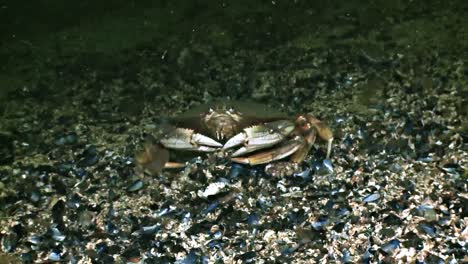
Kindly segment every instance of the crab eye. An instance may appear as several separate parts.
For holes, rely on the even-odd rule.
[[[232,114],[233,113],[235,112],[233,108],[231,106],[227,111],[227,112]]]
[[[213,113],[215,111],[211,108],[209,108],[208,112],[211,113]]]

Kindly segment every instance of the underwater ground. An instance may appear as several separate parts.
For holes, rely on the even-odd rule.
[[[110,1],[106,5],[85,1],[63,3],[59,1],[7,2],[0,9],[0,240],[0,263],[297,263],[466,263],[468,259],[467,125],[468,71],[468,1],[348,1],[337,4],[330,1],[241,1],[156,1]],[[210,105],[220,100],[253,101],[292,116],[310,112],[330,125],[334,135],[331,159],[325,159],[325,144],[318,141],[298,170],[290,175],[272,175],[262,166],[244,166],[210,155],[192,155],[185,169],[169,170],[153,175],[135,169],[135,154],[141,150],[147,135],[160,136],[168,119],[200,105]]]

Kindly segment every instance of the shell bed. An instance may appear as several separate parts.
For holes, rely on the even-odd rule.
[[[235,0],[219,9],[204,17],[198,0],[197,11],[179,10],[176,4],[168,0],[166,8],[142,11],[121,25],[112,23],[101,29],[106,37],[93,37],[90,27],[84,35],[78,30],[55,32],[49,45],[25,41],[21,35],[11,43],[2,41],[2,69],[21,75],[20,83],[1,79],[0,108],[0,263],[260,263],[468,263],[467,120],[467,96],[468,78],[466,28],[466,1],[452,1],[445,7],[413,1],[384,8],[380,5],[358,10],[332,5],[318,9],[306,6],[309,1],[266,1],[263,8],[248,5],[237,12]],[[327,158],[325,144],[315,144],[297,167],[287,167],[280,173],[273,169],[276,162],[253,166],[234,163],[222,155],[171,151],[171,159],[187,162],[184,168],[164,170],[152,175],[136,168],[135,155],[141,150],[147,136],[162,137],[168,119],[198,106],[225,99],[251,100],[292,116],[311,112],[330,127],[334,137],[331,155]],[[86,42],[110,38],[116,46],[125,36],[141,42],[121,48]],[[197,27],[185,24],[177,29],[163,28],[166,23],[189,23],[181,14],[197,17]],[[132,23],[143,26],[145,34],[133,30]],[[163,25],[152,21],[153,17],[169,20]],[[107,23],[110,18],[105,15],[98,23]],[[215,27],[202,19],[219,22]],[[112,38],[114,28],[119,30]]]

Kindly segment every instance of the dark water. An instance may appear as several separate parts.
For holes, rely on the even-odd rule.
[[[286,262],[401,262],[458,263],[466,258],[466,231],[467,178],[468,18],[467,1],[154,1],[42,1],[3,1],[0,8],[0,263],[29,263],[33,261],[90,261],[94,263],[130,262],[159,263],[241,262],[250,263],[255,260]],[[325,159],[325,145],[318,140],[293,176],[277,177],[263,167],[242,166],[216,156],[183,157],[193,170],[166,171],[155,176],[135,170],[135,157],[148,134],[161,137],[168,118],[199,106],[227,99],[259,103],[294,117],[300,113],[311,112],[329,125],[335,136],[331,159]],[[227,188],[208,198],[203,196],[213,185]],[[173,150],[171,158],[180,156]]]
[[[60,74],[56,71],[75,70],[104,71],[107,75],[126,67],[118,67],[129,63],[133,64],[138,50],[150,47],[163,55],[166,51],[168,57],[189,46],[206,45],[217,52],[229,54],[235,51],[248,49],[269,50],[284,44],[302,42],[298,39],[305,38],[303,45],[319,49],[343,48],[351,53],[363,50],[371,56],[383,56],[391,52],[423,54],[435,50],[445,53],[466,54],[466,3],[462,1],[428,1],[369,1],[364,4],[360,1],[349,1],[342,3],[330,1],[237,1],[233,4],[220,1],[195,1],[175,3],[171,1],[109,1],[104,4],[91,1],[64,3],[57,1],[36,1],[32,3],[21,1],[6,1],[0,11],[0,26],[2,83],[10,89],[36,81],[37,75]],[[127,65],[135,67],[145,67],[142,65]]]

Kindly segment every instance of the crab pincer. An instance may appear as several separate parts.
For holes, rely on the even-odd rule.
[[[206,152],[212,152],[217,150],[223,146],[222,144],[209,137],[203,135],[198,133],[191,129],[179,128],[175,128],[172,132],[168,133],[165,137],[160,140],[160,143],[165,147],[169,149],[189,150],[193,151]]]
[[[277,147],[267,150],[256,153],[246,157],[232,157],[231,160],[238,163],[253,165],[263,164],[282,159],[286,157],[290,156],[295,153],[304,146],[304,139],[300,136],[296,136],[286,141],[281,143]]]
[[[232,156],[235,157],[249,153],[257,150],[266,148],[274,145],[284,140],[287,136],[293,132],[295,127],[294,123],[288,120],[280,120],[272,122],[266,123],[262,125],[257,125],[246,128],[240,133],[236,135],[226,142],[222,149],[228,149],[237,146],[242,145],[244,146],[240,148],[233,153]]]

